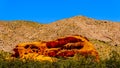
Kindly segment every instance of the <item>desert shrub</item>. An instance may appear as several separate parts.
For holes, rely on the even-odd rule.
[[[94,57],[90,56],[86,57],[88,58],[82,56],[79,54],[77,54],[73,57],[71,57],[67,59],[59,58],[60,59],[56,62],[42,61],[44,62],[37,61],[26,59],[24,61],[17,58],[9,60],[5,58],[9,58],[11,54],[3,51],[0,51],[0,68],[119,68],[120,64],[120,56],[117,52],[113,51],[111,54],[111,55],[110,59],[102,60],[99,61],[101,62],[96,62],[92,61],[94,60]]]
[[[105,60],[106,64],[106,67],[111,68],[119,68],[120,66],[120,56],[117,52],[113,51],[112,51],[111,55],[112,55],[109,60]]]

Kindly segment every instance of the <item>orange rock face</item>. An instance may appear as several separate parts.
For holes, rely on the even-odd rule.
[[[88,54],[93,56],[97,58],[94,60],[99,61],[99,57],[98,53],[94,47],[89,41],[88,39],[79,35],[80,36],[76,35],[78,36],[72,36],[61,38],[58,39],[53,41],[39,42],[35,42],[23,43],[19,44],[13,49],[15,53],[11,56],[15,57],[24,58],[36,59],[37,57],[37,60],[42,60],[47,57],[46,61],[47,60],[50,60],[51,62],[51,58],[54,57],[64,57],[64,58],[68,57],[72,57],[76,54],[79,53],[84,56],[88,55]]]

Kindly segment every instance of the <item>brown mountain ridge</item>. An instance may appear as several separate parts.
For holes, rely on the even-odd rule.
[[[101,49],[102,49],[106,55],[105,50],[106,52],[106,50],[110,52],[111,50],[109,49],[115,50],[120,50],[120,49],[118,49],[120,46],[120,23],[118,22],[105,21],[92,19],[93,18],[88,18],[84,16],[76,16],[74,17],[65,19],[50,23],[51,24],[40,24],[35,22],[27,21],[0,21],[0,50],[3,50],[8,52],[12,52],[12,49],[19,43],[24,42],[41,41],[47,41],[57,39],[58,37],[62,37],[70,35],[81,35],[87,37],[95,46],[101,54],[102,56]]]

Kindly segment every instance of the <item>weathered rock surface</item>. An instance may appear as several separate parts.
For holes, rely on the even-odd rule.
[[[74,55],[79,53],[80,54],[84,56],[88,56],[89,55],[94,56],[96,61],[99,61],[99,57],[98,53],[94,47],[92,43],[90,43],[90,41],[84,37],[80,36],[70,36],[68,37],[60,38],[56,40],[53,41],[39,42],[23,43],[17,45],[15,49],[14,47],[14,51],[15,53],[11,56],[16,57],[25,58],[29,59],[27,58],[33,59],[42,60],[42,58],[44,59],[44,58],[45,57],[40,58],[40,56],[42,56],[49,57],[50,58],[49,59],[45,59],[47,60],[52,61],[52,59],[50,59],[51,56],[51,58],[54,57],[58,58],[59,57],[67,58],[68,57],[73,57]]]

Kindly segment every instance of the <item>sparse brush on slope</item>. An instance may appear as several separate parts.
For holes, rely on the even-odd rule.
[[[89,58],[86,58],[79,54],[77,54],[72,58],[67,59],[65,60],[61,58],[58,62],[53,62],[45,61],[43,62],[30,60],[28,59],[23,60],[25,61],[18,59],[13,59],[9,60],[5,58],[8,57],[6,58],[11,57],[10,55],[12,54],[2,51],[0,53],[0,68],[119,68],[120,64],[120,55],[117,54],[119,53],[113,52],[110,53],[114,55],[109,59],[103,60],[102,59],[99,63],[93,62],[94,57],[89,56]]]

